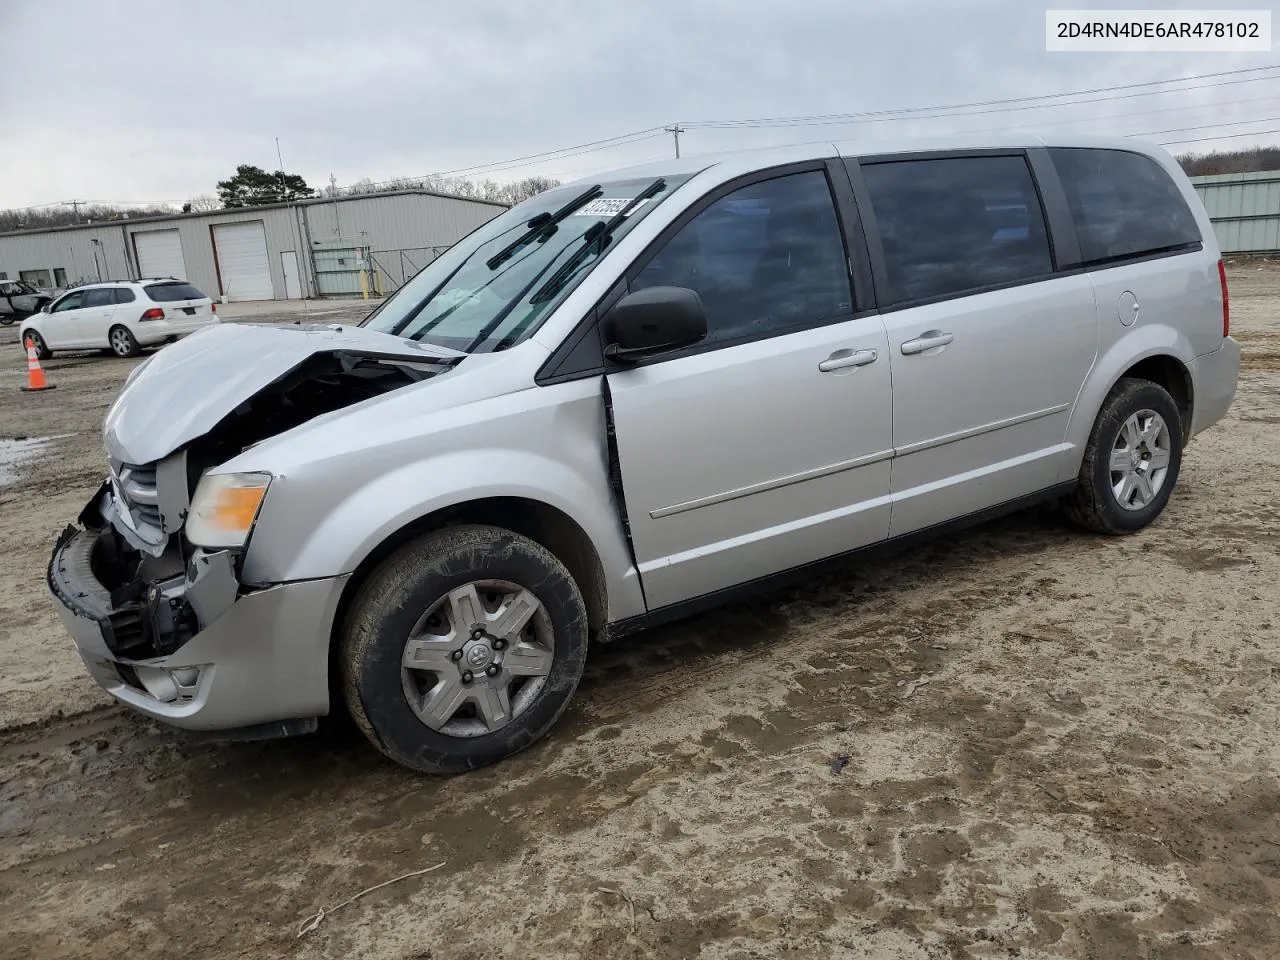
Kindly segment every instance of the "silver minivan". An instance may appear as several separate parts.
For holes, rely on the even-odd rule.
[[[838,143],[662,161],[551,190],[506,211],[457,244],[355,326],[221,324],[164,349],[135,368],[105,422],[109,478],[55,545],[47,580],[89,673],[121,702],[175,726],[253,738],[307,732],[342,701],[377,749],[417,771],[460,772],[507,757],[548,733],[577,687],[589,646],[772,586],[830,563],[1053,498],[1085,529],[1110,535],[1136,532],[1157,518],[1173,493],[1185,443],[1226,414],[1235,394],[1240,348],[1229,335],[1226,278],[1209,221],[1179,166],[1159,147],[1126,140],[1025,138],[996,142]]]

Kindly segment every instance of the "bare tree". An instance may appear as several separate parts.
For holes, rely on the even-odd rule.
[[[204,213],[216,211],[222,209],[222,204],[218,197],[206,194],[202,194],[191,198],[183,206],[184,212]]]

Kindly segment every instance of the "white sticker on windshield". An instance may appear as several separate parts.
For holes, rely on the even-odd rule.
[[[591,201],[576,211],[574,215],[600,217],[611,217],[622,211],[628,204],[632,202],[632,198],[598,198]],[[651,198],[646,198],[638,203],[628,214],[633,213],[649,202]]]

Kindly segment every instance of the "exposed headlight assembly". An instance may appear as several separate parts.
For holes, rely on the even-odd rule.
[[[247,540],[272,477],[265,473],[232,473],[228,474],[207,474],[202,477],[197,487],[186,522],[186,534],[189,541],[198,546],[211,549],[243,547]]]

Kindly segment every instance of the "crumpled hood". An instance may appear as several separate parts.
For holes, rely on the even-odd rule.
[[[136,368],[106,416],[104,434],[108,455],[117,460],[138,465],[153,463],[209,431],[237,407],[317,353],[342,353],[423,363],[464,356],[457,352],[360,327],[341,325],[268,325],[224,323],[209,327],[161,349]]]

